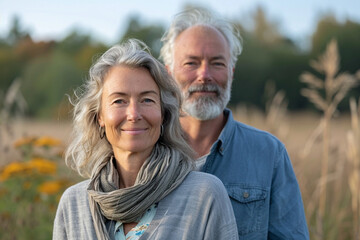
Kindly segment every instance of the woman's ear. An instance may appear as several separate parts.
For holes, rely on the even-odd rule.
[[[97,120],[100,126],[100,127],[104,127],[105,125],[105,124],[101,115],[102,114],[98,114],[97,116]]]

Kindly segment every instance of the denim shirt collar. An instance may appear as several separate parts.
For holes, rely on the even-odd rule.
[[[212,152],[216,150],[219,151],[219,152],[222,156],[225,150],[226,150],[232,135],[234,132],[235,125],[235,121],[232,114],[231,109],[230,111],[227,107],[223,112],[223,113],[226,119],[227,117],[226,123],[220,134],[219,138],[218,139],[213,145],[211,149],[211,153]]]

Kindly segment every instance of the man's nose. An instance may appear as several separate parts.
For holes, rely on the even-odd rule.
[[[212,78],[209,64],[205,62],[202,62],[198,70],[198,80],[204,82],[208,82],[212,80]]]

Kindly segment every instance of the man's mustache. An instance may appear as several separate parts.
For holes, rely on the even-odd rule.
[[[193,85],[189,87],[188,92],[189,95],[195,92],[215,92],[219,96],[221,91],[218,85],[214,84],[202,84],[200,85]]]

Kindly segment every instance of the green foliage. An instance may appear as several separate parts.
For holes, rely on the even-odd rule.
[[[17,176],[8,181],[1,187],[4,194],[0,199],[0,216],[2,224],[1,223],[0,239],[7,239],[49,239],[52,235],[52,226],[51,224],[54,220],[54,209],[57,204],[56,198],[53,196],[45,199],[41,199],[36,194],[36,186],[40,184],[43,180],[39,177],[34,176],[33,178]],[[31,185],[26,190],[22,189],[23,184],[28,181],[32,181]],[[35,218],[31,216],[36,216]]]
[[[73,31],[61,41],[57,43],[56,50],[58,52],[60,52],[68,57],[73,59],[76,68],[78,68],[85,74],[87,73],[91,65],[93,60],[96,56],[100,55],[108,49],[108,46],[102,43],[98,43],[93,41],[90,36],[78,33]]]
[[[73,182],[66,178],[62,178],[59,174],[57,162],[61,159],[57,152],[63,148],[58,140],[46,137],[28,138],[21,139],[14,145],[22,154],[22,159],[16,162],[10,163],[0,168],[0,239],[6,240],[17,239],[51,239],[54,219],[59,199],[62,193]]]
[[[265,101],[263,96],[265,83],[270,80],[274,82],[278,88],[285,91],[289,103],[288,107],[292,110],[303,109],[309,107],[305,98],[301,96],[299,91],[303,84],[298,81],[302,71],[309,70],[309,60],[315,57],[324,50],[329,40],[335,38],[338,43],[341,61],[342,71],[353,73],[359,68],[360,56],[360,46],[357,41],[360,37],[360,24],[349,20],[341,24],[333,16],[326,16],[319,20],[316,30],[312,37],[312,48],[308,51],[302,50],[289,39],[280,33],[277,23],[270,20],[262,8],[258,8],[252,14],[252,28],[244,28],[239,20],[235,19],[232,21],[240,28],[243,39],[244,47],[243,53],[239,57],[235,70],[232,91],[231,105],[235,105],[240,102],[259,107],[264,109]],[[74,88],[80,85],[87,76],[89,69],[95,58],[111,47],[103,43],[95,42],[90,35],[75,30],[60,41],[34,42],[28,32],[23,28],[19,19],[15,18],[7,36],[0,40],[0,97],[8,89],[14,79],[19,78],[23,80],[22,90],[29,107],[28,112],[30,116],[58,117],[60,109],[67,101],[65,94],[72,94]],[[161,37],[165,30],[161,23],[150,23],[135,15],[129,18],[126,29],[123,35],[119,37],[119,42],[129,38],[137,38],[145,42],[150,48],[153,55],[158,58],[161,45]],[[358,97],[360,93],[359,87],[351,91],[350,96]],[[339,110],[347,107],[339,105]],[[186,9],[194,6],[186,5]]]
[[[62,52],[71,55],[75,55],[79,52],[86,46],[91,45],[91,37],[87,35],[83,35],[78,33],[75,31],[73,31],[61,41],[58,44],[57,49]]]
[[[325,50],[326,46],[332,39],[336,39],[338,44],[338,48],[340,53],[341,65],[345,65],[344,70],[349,71],[353,73],[359,68],[360,56],[360,47],[359,43],[360,35],[360,24],[348,20],[344,23],[338,23],[334,17],[330,15],[325,17],[318,22],[317,29],[312,38],[312,47],[311,52],[312,56],[316,56]]]
[[[320,52],[324,51],[328,43],[333,39],[337,40],[338,46],[341,62],[341,67],[340,71],[348,72],[353,74],[359,69],[360,57],[360,46],[359,42],[360,36],[360,24],[348,20],[343,23],[339,23],[332,15],[329,15],[324,17],[318,22],[316,31],[312,37],[312,43],[311,56],[313,57],[320,54]],[[360,95],[360,87],[358,87],[353,89],[343,102],[339,104],[339,109],[343,110],[348,108],[347,104],[349,101],[349,97],[354,96],[352,97],[358,98]]]
[[[304,107],[305,101],[298,91],[301,85],[298,80],[299,76],[304,69],[308,69],[308,56],[300,51],[292,42],[284,38],[282,39],[278,38],[273,42],[256,38],[252,33],[247,32],[243,32],[243,40],[244,52],[240,55],[235,69],[231,104],[235,104],[239,102],[243,102],[264,108],[266,102],[263,96],[265,84],[270,80],[276,83],[277,88],[284,90],[287,94],[290,109],[298,109]]]
[[[0,80],[1,78],[0,85],[0,89],[6,90],[11,84],[14,79],[18,76],[19,72],[21,72],[23,65],[19,63],[18,59],[16,57],[13,53],[13,51],[10,47],[6,46],[2,46],[4,47],[0,47]]]
[[[56,116],[57,112],[56,106],[64,99],[66,93],[71,94],[72,89],[81,84],[82,76],[81,71],[77,68],[73,59],[61,52],[57,51],[50,56],[40,58],[36,59],[28,64],[24,72],[24,80],[22,88],[23,95],[28,102],[28,113],[32,116]]]
[[[139,20],[138,16],[132,16],[131,18],[130,16],[128,27],[120,41],[121,42],[124,40],[131,38],[136,38],[141,40],[148,45],[151,51],[153,56],[158,57],[160,52],[161,45],[161,41],[160,40],[165,30],[162,26],[158,24],[156,25],[142,25],[142,24]]]
[[[20,18],[18,16],[14,16],[12,20],[12,24],[11,26],[6,40],[10,43],[16,43],[29,36],[29,33],[25,30],[22,27]]]

